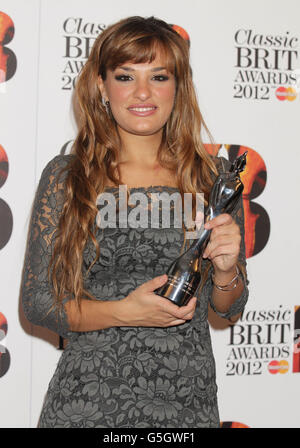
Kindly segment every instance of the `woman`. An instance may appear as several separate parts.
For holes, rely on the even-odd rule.
[[[113,194],[118,204],[118,185],[127,185],[129,193],[142,193],[149,199],[152,193],[204,192],[206,201],[217,171],[215,164],[205,151],[200,137],[201,127],[205,126],[197,104],[190,70],[188,44],[167,24],[155,18],[131,17],[107,28],[97,39],[77,83],[76,90],[80,114],[79,132],[71,155],[55,157],[46,167],[41,178],[34,206],[25,265],[22,295],[25,314],[32,323],[45,326],[65,337],[68,342],[50,384],[39,422],[40,427],[89,426],[94,427],[219,427],[214,362],[207,319],[208,303],[225,318],[235,319],[243,309],[248,295],[246,283],[243,235],[243,212],[241,202],[235,219],[224,213],[207,224],[212,230],[210,241],[205,251],[205,275],[199,298],[195,297],[185,306],[180,307],[152,292],[166,282],[166,268],[184,249],[186,228],[136,228],[120,225],[103,228],[97,224],[101,208],[99,199],[104,191]],[[244,273],[237,276],[237,263]]]

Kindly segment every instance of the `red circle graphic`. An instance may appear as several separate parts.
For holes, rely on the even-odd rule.
[[[7,333],[8,327],[7,320],[3,313],[0,312],[0,341],[5,338],[5,337]]]
[[[8,176],[8,168],[9,170],[8,162],[8,158],[6,153],[3,147],[0,144],[0,188],[3,186]]]

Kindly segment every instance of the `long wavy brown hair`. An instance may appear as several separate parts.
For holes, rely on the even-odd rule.
[[[203,128],[210,135],[199,109],[193,82],[189,59],[189,44],[165,22],[156,18],[130,17],[106,28],[98,37],[76,83],[76,98],[79,108],[79,130],[72,151],[74,155],[67,167],[67,174],[65,186],[65,200],[54,248],[52,260],[49,271],[55,294],[55,303],[60,306],[65,295],[71,293],[79,306],[81,298],[91,298],[89,292],[84,289],[83,266],[83,250],[90,238],[95,247],[95,262],[100,254],[100,248],[95,236],[95,220],[97,213],[96,199],[108,183],[118,186],[120,182],[119,160],[122,147],[115,120],[112,115],[108,114],[99,87],[99,75],[105,82],[107,70],[113,70],[126,62],[138,63],[153,62],[158,51],[163,53],[164,60],[169,71],[175,75],[176,85],[176,96],[173,110],[163,130],[162,140],[158,152],[158,160],[161,165],[174,171],[177,177],[177,184],[181,193],[190,192],[194,199],[196,192],[202,192],[207,200],[212,184],[212,179],[217,173],[214,163],[205,150],[201,137]]]

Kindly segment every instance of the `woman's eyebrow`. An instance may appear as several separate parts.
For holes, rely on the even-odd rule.
[[[119,66],[118,68],[128,72],[133,72],[136,70],[132,68],[127,66]],[[165,67],[155,67],[150,70],[153,72],[159,72],[157,71],[167,70],[167,68]]]

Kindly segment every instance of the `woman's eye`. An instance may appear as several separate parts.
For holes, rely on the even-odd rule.
[[[164,75],[155,75],[154,78],[156,81],[166,81],[170,78],[168,76]]]
[[[117,75],[115,78],[116,80],[121,81],[130,81],[132,78],[128,75]]]
[[[126,82],[127,81],[132,81],[133,79],[133,77],[129,75],[123,74],[119,74],[121,75],[116,75],[115,78],[118,81]],[[155,81],[160,81],[158,82],[166,81],[170,78],[166,75],[154,75],[152,79]]]

